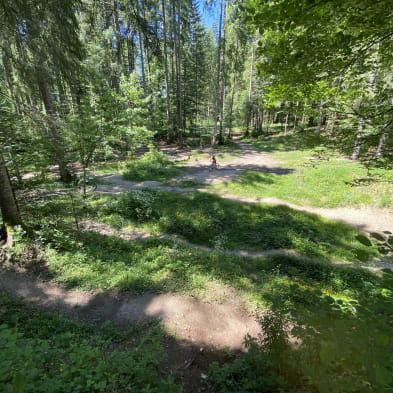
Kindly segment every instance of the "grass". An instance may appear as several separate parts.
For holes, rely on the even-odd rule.
[[[126,168],[123,174],[124,180],[135,181],[155,181],[164,182],[178,176],[182,173],[183,168],[177,166],[171,161],[167,157],[164,153],[154,150],[146,153],[140,158],[126,163]]]
[[[165,182],[164,185],[167,186],[177,187],[186,188],[197,188],[205,186],[203,185],[205,184],[192,180],[184,180],[180,181],[173,181]]]
[[[32,307],[28,307],[4,294],[0,294],[0,340],[2,351],[0,362],[1,369],[0,382],[0,390],[6,392],[79,392],[84,393],[107,392],[126,392],[130,391],[147,392],[155,391],[176,392],[181,390],[170,379],[166,379],[159,375],[158,369],[164,355],[163,345],[161,343],[163,332],[157,325],[132,326],[127,330],[116,329],[108,324],[99,326],[73,322],[55,314],[48,313]]]
[[[129,241],[118,238],[93,232],[77,232],[68,226],[48,221],[52,223],[40,231],[40,240],[43,248],[39,253],[45,258],[47,272],[51,278],[68,286],[87,290],[94,289],[118,289],[139,293],[147,291],[161,292],[174,291],[199,291],[204,289],[207,282],[217,280],[238,289],[256,304],[263,305],[273,286],[280,282],[282,275],[291,277],[291,279],[304,281],[306,286],[310,280],[314,280],[330,294],[346,290],[355,291],[370,282],[375,282],[377,277],[365,270],[335,266],[328,263],[282,256],[262,258],[245,258],[223,255],[218,248],[215,252],[209,253],[188,248],[169,240],[152,239],[143,241]],[[21,263],[26,258],[23,254],[18,258]],[[38,246],[36,241],[33,246]]]
[[[393,279],[391,272],[378,276],[366,270],[353,267],[338,266],[322,261],[337,257],[354,258],[354,248],[372,255],[376,248],[363,246],[356,239],[358,232],[348,227],[283,207],[271,207],[226,201],[214,196],[200,193],[174,194],[140,191],[139,197],[130,194],[118,197],[89,196],[80,212],[80,218],[100,218],[121,226],[145,227],[154,231],[167,230],[185,237],[192,241],[215,246],[215,252],[208,253],[188,248],[167,240],[127,241],[116,237],[90,232],[77,232],[71,226],[73,220],[67,199],[52,199],[29,207],[30,214],[44,216],[47,223],[40,233],[41,250],[52,278],[69,286],[85,289],[118,289],[138,293],[142,292],[183,291],[188,293],[202,290],[210,281],[217,281],[233,287],[254,306],[275,311],[271,321],[261,320],[271,338],[283,335],[274,319],[284,318],[302,344],[296,350],[285,348],[286,361],[273,347],[257,341],[255,349],[236,363],[216,368],[211,375],[215,392],[261,392],[263,385],[267,392],[326,392],[326,383],[332,393],[351,393],[365,386],[364,392],[380,393],[391,386],[392,357]],[[242,258],[223,255],[221,250],[230,246],[277,247],[286,245],[308,250],[315,260],[276,255],[264,258]],[[92,347],[97,340],[89,341],[90,333],[82,334],[84,341],[79,341],[72,331],[68,338],[81,350],[74,355],[81,360],[75,363],[77,369],[82,363],[88,377],[93,373],[89,355],[93,357],[106,378],[117,358],[107,366],[99,353],[106,346]],[[38,340],[57,340],[58,331],[67,332],[72,328],[62,326],[55,328],[40,319],[32,330],[28,321],[16,318],[18,322],[11,326],[21,326],[21,334],[31,330],[33,340],[27,350],[39,353],[34,346],[43,344]],[[134,363],[137,370],[147,367],[154,384],[167,383],[156,379],[156,355],[161,350],[154,338],[151,346],[142,344],[138,347],[142,362],[153,357],[147,366]],[[65,346],[57,356],[58,346],[51,346],[50,356],[68,360],[76,347]],[[18,340],[18,347],[25,351],[25,338]],[[35,370],[41,363],[31,356]],[[14,318],[12,308],[8,313],[7,321]],[[40,381],[48,381],[46,377],[39,371]],[[146,383],[142,376],[137,375],[138,383]],[[41,330],[52,337],[39,336]],[[14,343],[9,351],[16,351]],[[52,359],[44,357],[46,364]],[[101,334],[94,330],[94,337]],[[164,391],[161,385],[153,385]],[[20,261],[27,259],[21,254]],[[113,378],[117,379],[116,369]]]
[[[344,159],[328,148],[322,148],[320,144],[325,143],[322,136],[311,134],[292,134],[285,136],[273,136],[267,139],[264,138],[256,141],[250,140],[248,141],[264,151],[269,151],[282,167],[287,168],[290,173],[281,175],[251,171],[247,171],[231,182],[215,185],[214,189],[223,193],[260,198],[275,197],[301,205],[320,207],[359,206],[366,205],[384,208],[393,208],[393,175],[392,171],[376,168],[371,170],[371,177],[361,164]],[[319,155],[330,160],[309,160]]]
[[[356,238],[358,231],[342,224],[310,214],[291,209],[285,206],[275,206],[234,202],[207,193],[193,192],[180,194],[155,191],[142,191],[138,190],[124,195],[117,201],[102,201],[103,207],[101,214],[103,220],[112,225],[123,227],[129,225],[139,225],[151,232],[159,233],[163,232],[179,235],[191,242],[218,249],[244,249],[258,251],[274,249],[292,249],[303,255],[324,260],[336,259],[350,261],[358,259],[371,259],[379,254],[376,245],[368,246],[360,243]]]
[[[181,194],[138,190],[122,196],[90,196],[86,199],[81,198],[75,212],[68,197],[59,197],[31,205],[25,212],[25,217],[36,223],[42,222],[38,243],[42,243],[49,273],[54,279],[72,287],[87,289],[111,289],[116,288],[138,292],[153,290],[157,292],[202,290],[208,280],[217,279],[229,284],[239,286],[252,284],[246,293],[254,293],[252,280],[246,277],[254,272],[255,266],[263,263],[248,259],[225,256],[220,252],[225,249],[237,249],[263,250],[279,248],[291,248],[304,255],[320,261],[339,259],[351,262],[360,259],[369,259],[379,254],[376,245],[368,246],[358,240],[358,231],[347,226],[284,207],[232,202],[213,195],[198,193]],[[206,245],[214,249],[214,253],[206,253],[185,247],[168,240],[152,239],[140,242],[123,240],[116,237],[96,233],[75,231],[75,213],[80,221],[87,219],[100,220],[119,228],[142,228],[157,233],[165,232],[179,235],[194,243]]]
[[[71,201],[66,196],[36,203],[25,212],[35,224],[42,218],[38,241],[33,245],[42,244],[43,250],[34,253],[44,255],[49,275],[55,280],[68,286],[84,289],[117,289],[139,292],[152,290],[156,292],[177,291],[202,291],[208,281],[216,279],[245,291],[245,296],[252,297],[260,291],[249,275],[254,273],[259,274],[269,258],[257,260],[225,256],[221,251],[225,249],[237,249],[265,250],[276,248],[291,248],[302,254],[321,261],[340,259],[351,262],[357,259],[367,260],[378,254],[377,245],[367,246],[357,238],[359,232],[347,226],[284,207],[241,203],[224,200],[216,196],[202,193],[179,194],[138,190],[120,197],[91,195],[86,199],[81,198],[73,211]],[[206,253],[185,247],[168,240],[151,239],[140,242],[123,240],[116,237],[96,233],[75,231],[75,213],[79,222],[87,218],[104,221],[119,228],[142,228],[156,233],[165,232],[179,235],[194,243],[203,244],[213,248],[214,252]],[[29,259],[22,254],[19,260]]]
[[[320,270],[321,266],[314,270],[311,264],[306,266],[299,260],[295,263],[286,258],[285,263],[280,264],[285,270],[278,273],[276,277],[265,286],[265,298],[269,301],[270,311],[260,316],[260,322],[264,332],[264,337],[248,341],[249,351],[244,357],[221,367],[216,364],[212,371],[212,376],[215,383],[215,392],[284,392],[292,393],[319,392],[343,393],[358,392],[377,393],[391,390],[393,383],[392,373],[393,367],[393,342],[389,338],[393,332],[391,321],[393,317],[393,273],[387,273],[382,277],[358,276],[361,271],[357,269],[341,271],[344,275],[340,277],[335,275],[341,270],[330,266]],[[329,276],[337,283],[342,282],[363,283],[360,287],[341,290],[341,294],[331,294],[324,285],[331,280]]]
[[[114,161],[101,162],[95,165],[94,166],[94,172],[101,173],[106,173],[119,172],[123,170],[125,166],[125,163],[121,161],[116,160],[112,160]]]

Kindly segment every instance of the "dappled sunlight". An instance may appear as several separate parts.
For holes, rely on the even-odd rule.
[[[166,328],[173,332],[181,339],[188,340],[195,345],[211,347],[216,349],[227,347],[233,350],[244,350],[243,340],[246,334],[255,335],[260,334],[260,328],[253,316],[249,314],[241,300],[232,295],[226,298],[222,297],[219,303],[212,304],[208,299],[204,300],[194,296],[171,293],[161,294],[146,293],[138,296],[105,292],[86,292],[67,289],[57,284],[44,282],[25,273],[19,273],[2,270],[0,276],[0,289],[9,292],[31,304],[37,304],[51,310],[61,311],[66,315],[82,320],[89,320],[93,319],[102,323],[109,320],[123,324],[136,323],[143,323],[151,319],[159,319]]]

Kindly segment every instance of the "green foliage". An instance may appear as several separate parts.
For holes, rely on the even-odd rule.
[[[216,185],[215,189],[233,194],[258,198],[274,197],[301,205],[321,207],[357,206],[368,205],[379,207],[388,207],[392,190],[392,176],[391,171],[380,168],[373,168],[368,170],[360,164],[344,159],[327,145],[324,137],[313,132],[306,132],[285,136],[273,136],[268,139],[262,138],[256,141],[251,141],[255,146],[273,153],[273,156],[289,173],[279,174],[248,171],[242,174],[235,180],[222,185]]]
[[[4,392],[115,392],[152,392],[156,391],[173,392],[180,390],[171,380],[160,379],[157,368],[164,354],[160,341],[161,334],[158,328],[144,328],[144,336],[140,337],[142,329],[136,327],[127,331],[117,330],[107,325],[98,326],[78,324],[48,313],[24,307],[21,303],[4,295],[0,296],[0,343],[2,350],[0,380],[0,389]],[[137,333],[140,338],[138,344],[132,344]],[[113,347],[127,348],[127,350],[114,350]]]
[[[114,212],[122,215],[130,219],[135,219],[140,222],[142,222],[158,218],[159,214],[155,207],[156,201],[158,196],[157,192],[149,190],[133,190],[123,195],[114,207],[110,208],[110,212]]]
[[[229,249],[267,250],[283,248],[295,250],[304,255],[324,259],[337,258],[351,261],[355,259],[357,250],[362,250],[371,258],[379,254],[376,247],[367,247],[354,237],[359,233],[350,227],[282,206],[273,206],[232,202],[207,193],[188,193],[184,194],[157,192],[157,196],[148,207],[156,214],[151,216],[149,226],[161,232],[177,234],[182,236],[191,242],[214,247],[218,244],[222,247]],[[118,213],[125,218],[130,216],[126,207],[122,213],[114,208],[113,213]],[[131,199],[134,194],[130,193]]]
[[[126,180],[135,181],[144,181],[148,180],[165,181],[177,176],[181,173],[181,169],[176,167],[168,158],[164,153],[160,152],[153,147],[149,152],[145,153],[140,159],[129,161],[126,165],[126,169],[123,176]]]
[[[318,118],[318,131],[321,131],[322,123],[329,121],[325,128],[339,148],[343,148],[348,153],[352,148],[354,160],[371,152],[374,156],[388,155],[390,150],[386,145],[390,138],[385,129],[390,126],[389,107],[390,103],[388,97],[391,92],[391,77],[389,70],[393,62],[388,54],[393,49],[389,34],[385,34],[392,29],[392,21],[385,11],[386,3],[382,3],[366,0],[361,3],[353,0],[321,2],[312,4],[307,1],[258,1],[250,0],[242,4],[241,8],[248,24],[258,30],[260,35],[257,52],[259,56],[257,67],[264,82],[268,85],[262,101],[270,107],[275,107],[277,113],[278,109],[298,118],[302,116],[302,126],[307,115],[311,124]]]
[[[376,393],[391,389],[393,385],[392,373],[393,363],[391,333],[392,335],[393,277],[391,271],[380,278],[367,273],[362,277],[354,269],[347,271],[351,282],[356,283],[357,290],[351,294],[355,298],[341,297],[333,297],[322,289],[310,289],[315,285],[315,281],[310,281],[305,285],[298,281],[278,281],[272,287],[269,295],[271,310],[262,312],[259,319],[263,333],[259,338],[246,340],[251,349],[241,358],[222,367],[215,365],[212,371],[216,392],[235,392],[244,387],[244,392],[290,392],[347,393],[357,391]],[[340,269],[329,267],[332,273],[338,273]],[[290,267],[282,260],[280,266]]]

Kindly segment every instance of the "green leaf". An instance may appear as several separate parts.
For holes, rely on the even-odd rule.
[[[356,237],[356,241],[357,240],[362,244],[366,246],[372,246],[372,242],[370,241],[368,237],[362,234],[358,234]]]
[[[322,349],[321,347],[319,355],[321,361],[326,364],[330,363],[334,360],[336,355],[336,351],[333,345],[329,343],[324,343],[326,344],[322,344]]]
[[[375,371],[376,373],[376,382],[382,385],[386,385],[390,383],[393,379],[392,374],[387,368],[383,367],[377,366]]]
[[[12,393],[24,393],[25,391],[26,381],[25,377],[21,373],[17,373],[14,377],[14,379],[12,389]]]

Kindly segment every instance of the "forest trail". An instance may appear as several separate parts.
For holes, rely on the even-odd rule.
[[[107,184],[98,186],[97,191],[105,193],[123,193],[133,189],[144,188],[153,188],[169,192],[185,192],[196,191],[213,193],[221,197],[235,201],[251,203],[264,203],[288,206],[293,209],[314,214],[355,227],[360,230],[367,232],[374,232],[393,231],[393,214],[386,209],[380,209],[366,206],[359,208],[348,207],[328,208],[319,208],[308,206],[300,206],[287,201],[275,198],[260,198],[244,197],[216,192],[204,187],[192,187],[168,186],[156,181],[133,182],[124,180],[120,174],[113,174],[102,178]],[[185,161],[185,167],[189,170],[185,173],[174,180],[177,183],[188,181],[209,185],[231,181],[244,171],[252,170],[266,173],[283,174],[291,173],[293,169],[283,167],[267,153],[260,151],[251,145],[241,141],[235,140],[241,150],[240,156],[228,162],[219,163],[219,169],[211,170],[209,159],[192,161]]]
[[[233,350],[244,350],[243,340],[247,333],[255,337],[261,332],[260,327],[251,313],[233,288],[224,286],[218,283],[210,283],[203,297],[174,293],[165,293],[161,294],[147,293],[140,295],[134,295],[123,293],[70,290],[58,284],[43,280],[25,270],[13,270],[0,268],[0,291],[5,291],[16,297],[23,299],[27,303],[45,308],[50,311],[60,312],[73,319],[91,323],[111,321],[124,325],[135,323],[142,323],[152,319],[160,319],[169,332],[174,332],[176,336],[191,343],[196,346],[220,349],[227,347]]]
[[[234,350],[244,349],[243,342],[246,333],[255,336],[261,332],[260,327],[240,297],[233,288],[213,282],[202,297],[176,293],[155,294],[147,293],[141,295],[121,294],[113,292],[92,292],[71,290],[53,282],[45,281],[23,270],[19,271],[2,269],[0,277],[0,289],[23,299],[27,302],[52,310],[59,311],[72,318],[92,322],[112,321],[123,324],[140,323],[153,318],[161,319],[165,327],[177,336],[200,347],[219,348],[227,347]],[[282,167],[268,155],[243,142],[238,142],[242,151],[240,156],[228,162],[221,162],[218,170],[209,169],[210,160],[185,163],[189,171],[175,180],[177,181],[191,180],[208,185],[231,180],[244,171],[251,170],[281,174],[290,173],[291,169]],[[366,231],[393,230],[393,216],[371,209],[365,210],[346,208],[327,209],[298,206],[285,201],[271,198],[266,199],[244,198],[233,195],[217,194],[224,198],[251,203],[260,203],[283,204],[295,209],[316,214],[354,226]],[[123,180],[121,175],[114,174],[104,178],[107,184],[97,186],[97,191],[105,193],[120,193],[139,188],[154,188],[171,192],[186,192],[191,191],[212,192],[205,188],[166,186],[159,182],[151,181],[136,183]],[[104,224],[89,221],[83,223],[83,229],[116,236],[129,240],[142,240],[150,238],[150,234],[139,231],[118,231]],[[297,255],[293,250],[270,250],[259,252],[243,250],[220,250],[223,254],[247,257],[261,257],[276,254]],[[214,251],[207,247],[190,243],[174,235],[162,234],[155,237],[169,239],[189,247],[209,252]],[[390,267],[382,261],[368,268],[375,270],[384,267]]]
[[[176,235],[164,233],[157,235],[153,235],[141,230],[130,230],[128,229],[118,230],[104,223],[88,220],[80,223],[82,229],[86,231],[90,231],[102,234],[108,236],[115,236],[127,241],[141,241],[153,238],[160,239],[167,239],[190,248],[207,252],[217,252],[228,256],[232,256],[254,258],[260,258],[275,255],[288,255],[311,260],[311,258],[301,255],[295,251],[290,249],[272,249],[264,251],[234,250],[230,250],[222,249],[218,250],[202,245],[192,243]],[[390,257],[381,257],[380,259],[368,262],[369,263],[362,263],[362,267],[371,271],[377,272],[385,268],[393,270],[393,264]],[[330,263],[343,266],[358,266],[348,262],[330,261]]]

